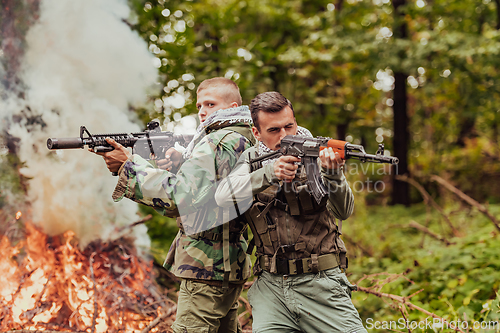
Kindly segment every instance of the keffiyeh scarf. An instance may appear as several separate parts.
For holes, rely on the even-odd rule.
[[[199,125],[193,138],[182,155],[184,159],[188,159],[191,155],[196,144],[206,135],[211,131],[239,123],[244,123],[251,126],[252,124],[251,114],[247,105],[237,107],[219,110],[210,115],[207,119]]]

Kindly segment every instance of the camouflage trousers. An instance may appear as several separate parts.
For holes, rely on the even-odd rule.
[[[355,286],[350,283],[340,269],[336,267],[315,274],[311,273],[289,276],[275,275],[265,271],[254,282],[248,293],[248,298],[252,308],[253,320],[253,333],[259,333],[327,332],[346,333],[366,333],[359,315],[351,300],[350,295]]]
[[[176,319],[172,326],[173,333],[241,333],[242,330],[238,320],[238,300],[244,285],[224,289],[218,286],[212,286],[205,283],[187,279],[183,279],[181,283],[179,294]]]

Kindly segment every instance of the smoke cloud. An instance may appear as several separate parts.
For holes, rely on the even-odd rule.
[[[47,137],[78,137],[80,125],[85,125],[91,133],[137,132],[145,130],[132,121],[133,115],[129,110],[129,106],[144,103],[147,90],[153,88],[157,79],[157,71],[153,64],[154,57],[149,53],[147,43],[122,20],[129,17],[130,12],[125,0],[81,0],[75,1],[41,0],[39,19],[29,30],[26,36],[27,46],[18,76],[23,85],[24,97],[8,96],[8,92],[3,92],[4,99],[0,100],[0,129],[19,139],[19,157],[26,164],[21,173],[30,178],[28,194],[31,204],[33,221],[42,227],[50,235],[58,234],[70,229],[76,232],[82,246],[97,238],[107,238],[115,235],[116,227],[126,225],[138,219],[136,204],[127,199],[115,204],[110,197],[118,178],[111,176],[102,158],[85,150],[70,150],[51,152],[46,148]],[[137,245],[150,246],[145,226],[138,226],[133,229],[136,234]]]

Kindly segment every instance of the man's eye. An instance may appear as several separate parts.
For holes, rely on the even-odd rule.
[[[211,107],[215,106],[215,104],[213,103],[208,103],[208,106]]]
[[[199,111],[201,107],[201,105],[198,105],[196,107]]]

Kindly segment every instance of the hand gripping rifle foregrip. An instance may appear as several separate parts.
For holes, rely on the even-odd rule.
[[[332,139],[328,140],[326,145],[319,148],[322,150],[328,148],[332,148],[334,152],[338,152],[340,157],[345,160],[351,158],[360,160],[362,162],[372,162],[381,163],[398,164],[400,160],[396,157],[390,156],[384,156],[384,145],[380,143],[376,154],[367,154],[365,151],[363,146],[349,143],[345,141]]]

